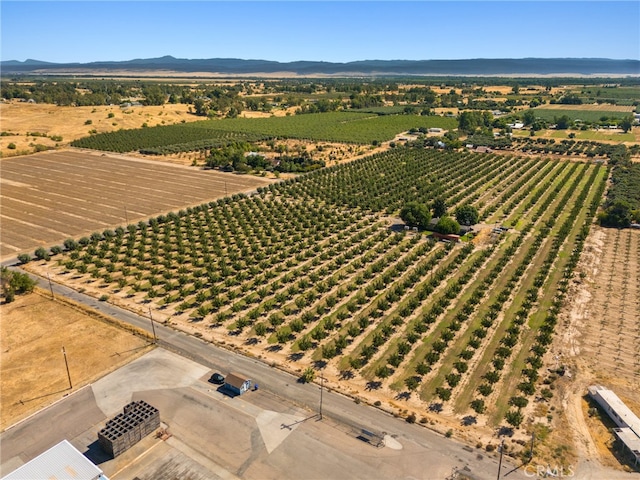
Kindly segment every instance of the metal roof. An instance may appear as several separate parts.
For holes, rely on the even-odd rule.
[[[103,474],[102,470],[95,465],[72,445],[66,439],[59,443],[1,479],[4,480],[99,480],[109,480]]]
[[[588,388],[588,390],[593,397],[596,393],[603,401],[607,403],[611,410],[615,412],[618,418],[626,424],[636,436],[640,437],[640,420],[637,415],[633,413],[613,391],[599,385],[595,385]]]
[[[614,428],[614,431],[619,439],[620,439],[635,456],[636,460],[640,460],[640,439],[631,429],[627,428]]]

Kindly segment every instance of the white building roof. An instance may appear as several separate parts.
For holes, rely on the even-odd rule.
[[[614,411],[618,418],[626,424],[636,436],[640,438],[640,420],[624,403],[613,391],[599,385],[589,387],[589,391],[591,395],[597,394],[604,401],[608,404],[612,411]]]
[[[628,428],[614,428],[614,431],[619,439],[621,440],[634,455],[636,460],[640,459],[640,438],[634,434],[635,433]]]
[[[32,460],[2,478],[2,480],[48,480],[52,479],[59,480],[108,480],[101,470],[66,440],[59,443]]]

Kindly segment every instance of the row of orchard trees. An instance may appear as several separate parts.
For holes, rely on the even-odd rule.
[[[498,156],[404,149],[331,168],[262,188],[253,196],[238,195],[131,225],[68,241],[56,251],[59,268],[68,275],[81,274],[110,293],[152,303],[178,317],[205,325],[205,333],[223,341],[231,334],[266,356],[274,349],[300,363],[325,361],[361,380],[386,382],[399,391],[417,392],[424,401],[468,398],[466,406],[482,410],[477,402],[497,393],[494,386],[501,378],[499,357],[503,368],[522,351],[520,346],[530,335],[521,327],[540,301],[540,289],[548,283],[563,246],[573,230],[573,220],[581,216],[593,183],[601,182],[603,167]],[[403,199],[425,201],[443,217],[449,203],[453,212],[480,218],[483,211],[488,224],[499,219],[519,229],[495,238],[493,245],[477,250],[470,242],[460,246],[433,242],[421,233],[391,231],[381,219],[390,208],[397,212]],[[512,308],[519,323],[507,324],[500,313]],[[478,370],[483,365],[495,365],[495,374]],[[368,184],[375,193],[358,187]],[[35,255],[45,259],[49,251]]]
[[[271,138],[289,138],[314,141],[341,142],[366,145],[392,140],[398,132],[420,127],[425,128],[436,127],[453,128],[455,121],[445,117],[424,117],[413,115],[385,115],[381,116],[350,112],[332,112],[298,117],[277,117],[257,119],[239,118],[214,120],[119,131],[97,134],[75,140],[71,145],[76,147],[119,152],[127,152],[143,150],[161,154],[215,147],[225,142],[254,142]]]

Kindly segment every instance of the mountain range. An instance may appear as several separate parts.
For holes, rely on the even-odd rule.
[[[476,76],[545,75],[640,76],[640,60],[629,59],[625,60],[596,58],[545,58],[496,59],[436,60],[366,60],[343,63],[312,61],[281,62],[264,60],[250,60],[227,58],[199,59],[183,59],[167,56],[158,58],[138,59],[123,61],[101,61],[86,63],[54,63],[30,59],[23,61],[10,60],[0,62],[1,74],[67,74],[101,72],[146,72],[161,71],[165,72],[225,74],[233,75],[290,74],[305,76],[319,75],[352,76],[360,75],[367,76],[427,75],[434,76]]]

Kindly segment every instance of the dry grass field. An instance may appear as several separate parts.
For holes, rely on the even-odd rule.
[[[151,347],[148,339],[111,324],[98,314],[90,314],[84,309],[69,303],[51,300],[48,292],[37,290],[30,295],[17,297],[14,302],[0,306],[0,346],[1,350],[0,375],[2,382],[0,393],[1,414],[0,419],[0,431],[39,409],[56,401],[71,392],[61,347],[65,348],[73,390],[90,383],[148,351]]]
[[[1,218],[3,231],[0,247],[0,257],[14,256],[23,251],[31,252],[39,246],[50,245],[70,237],[77,237],[148,217],[211,201],[224,196],[247,191],[268,184],[270,180],[257,177],[202,170],[166,163],[113,155],[75,151],[56,151],[2,160]]]
[[[94,130],[100,133],[125,129],[140,128],[144,123],[148,126],[167,125],[178,123],[203,120],[202,118],[188,113],[189,106],[184,104],[169,104],[161,106],[136,106],[124,109],[116,105],[87,107],[58,106],[50,104],[38,104],[23,102],[0,103],[0,122],[3,132],[8,132],[14,135],[0,137],[0,151],[3,157],[33,153],[37,144],[52,148],[67,145],[74,140],[89,135],[90,131]],[[10,143],[15,144],[15,149],[8,149]],[[62,140],[53,140],[52,137],[62,137]],[[37,136],[29,135],[35,132]]]

